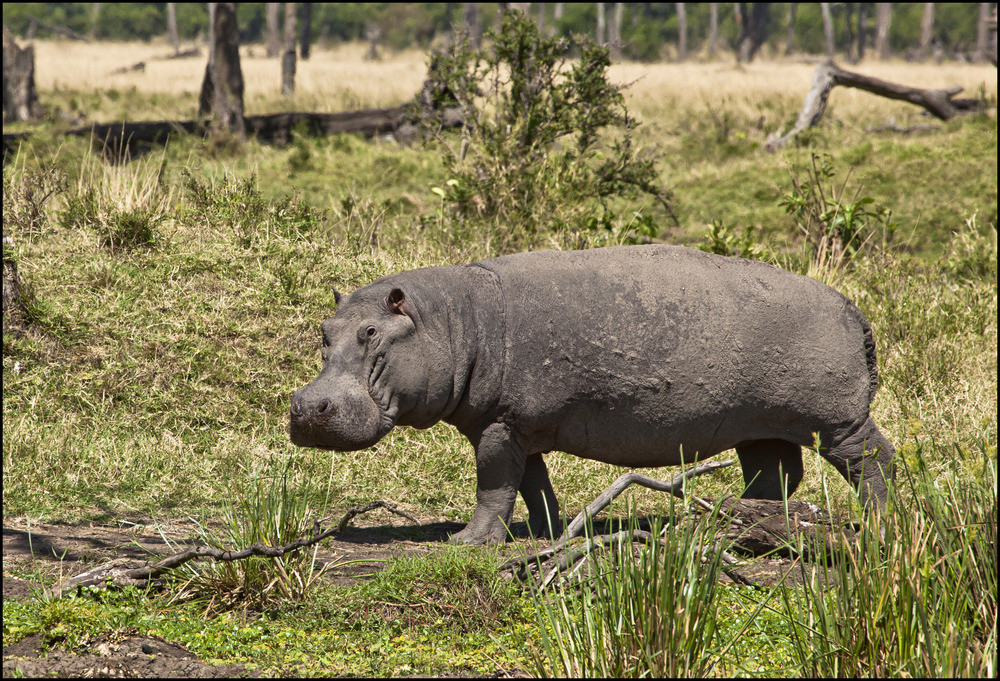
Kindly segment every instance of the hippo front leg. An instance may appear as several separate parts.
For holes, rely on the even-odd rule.
[[[484,430],[476,444],[477,480],[477,503],[473,517],[464,529],[448,538],[451,543],[468,544],[502,543],[507,539],[507,528],[510,524],[516,495],[524,475],[527,457],[512,437],[509,428],[503,424],[495,423]]]

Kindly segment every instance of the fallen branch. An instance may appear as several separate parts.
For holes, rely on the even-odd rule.
[[[686,480],[703,474],[734,465],[735,461],[710,462],[697,465],[675,476],[668,482],[654,479],[634,472],[626,473],[621,476],[579,514],[567,527],[555,544],[557,549],[584,531],[587,521],[595,516],[631,485],[636,484],[655,490],[669,493],[680,498],[684,498],[682,491]],[[712,507],[696,497],[696,502],[707,510]]]
[[[627,488],[635,484],[659,491],[663,491],[684,499],[683,486],[688,479],[734,465],[735,461],[727,461],[703,463],[674,476],[669,482],[655,479],[633,472],[623,474],[582,511],[551,546],[540,549],[530,556],[517,556],[506,561],[500,568],[501,572],[510,571],[522,581],[526,579],[532,566],[536,566],[540,574],[546,572],[539,582],[539,588],[545,589],[558,577],[563,574],[569,577],[579,569],[584,559],[604,549],[609,543],[626,541],[648,543],[657,540],[648,532],[641,530],[625,530],[614,533],[590,537],[580,542],[573,542],[584,530],[589,520],[606,507]],[[752,582],[729,567],[738,564],[738,560],[723,549],[721,557],[725,565],[722,569],[733,581],[744,585],[755,586]],[[715,506],[703,499],[693,496],[693,501],[704,511],[711,511]],[[741,528],[743,523],[740,519],[732,518],[729,525]],[[719,550],[718,541],[713,549]]]
[[[416,518],[388,502],[377,500],[364,505],[352,507],[336,526],[321,532],[316,526],[313,536],[300,538],[286,545],[273,547],[259,542],[245,548],[233,551],[206,546],[197,546],[166,557],[152,564],[128,559],[117,559],[60,582],[44,591],[43,598],[59,598],[71,591],[90,586],[144,586],[157,577],[190,561],[209,558],[222,562],[228,562],[245,559],[251,556],[281,557],[293,551],[308,547],[344,531],[354,517],[378,508],[383,508],[418,525]]]
[[[913,88],[844,70],[831,61],[819,64],[814,73],[812,85],[804,101],[802,109],[794,126],[783,135],[772,134],[767,143],[767,148],[772,151],[782,148],[799,133],[816,125],[824,114],[831,90],[838,85],[859,89],[885,97],[909,102],[922,107],[932,115],[942,120],[948,120],[958,115],[978,111],[981,105],[975,98],[954,98],[964,89],[960,86],[954,86],[944,89],[927,89]]]

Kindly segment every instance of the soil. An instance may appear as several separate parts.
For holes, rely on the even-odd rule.
[[[3,518],[3,600],[38,598],[44,586],[114,560],[135,567],[154,556],[163,556],[179,551],[185,545],[199,545],[195,524],[187,521],[154,522],[152,518],[135,517],[112,524],[53,524],[28,521],[24,518]],[[42,635],[32,635],[3,649],[3,678],[14,676],[194,677],[258,676],[254,671],[241,665],[210,666],[178,644],[134,630],[123,630],[105,634],[70,650],[46,641]],[[324,544],[317,556],[322,562],[334,564],[325,574],[333,584],[348,585],[383,568],[388,560],[404,556],[422,556],[445,547],[448,535],[462,529],[462,523],[437,522],[435,518],[416,516],[420,524],[413,526],[383,510],[354,518],[353,525]],[[773,584],[785,577],[796,580],[791,560],[759,560],[739,569],[740,573],[759,584]],[[516,535],[526,536],[524,522],[513,526]]]

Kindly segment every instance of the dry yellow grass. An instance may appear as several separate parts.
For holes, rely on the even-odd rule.
[[[297,62],[296,95],[290,102],[280,96],[280,63],[278,59],[266,58],[263,47],[256,45],[241,47],[241,65],[244,73],[246,109],[248,113],[261,112],[260,104],[276,99],[286,103],[283,108],[299,108],[307,104],[313,110],[330,111],[358,108],[393,106],[411,98],[420,88],[426,73],[426,55],[416,50],[386,56],[380,61],[364,61],[365,45],[354,43],[328,49],[314,48],[311,59]],[[199,58],[166,61],[157,59],[170,54],[170,46],[154,43],[85,43],[61,41],[36,41],[36,83],[40,91],[67,88],[83,91],[110,89],[127,90],[134,87],[138,92],[179,95],[199,93],[207,55]],[[111,71],[141,61],[147,63],[144,71],[113,75]]]
[[[298,60],[295,97],[289,100],[280,96],[280,62],[265,56],[261,45],[244,46],[241,50],[247,113],[306,108],[321,111],[393,106],[411,98],[419,89],[426,74],[427,54],[416,50],[386,55],[379,61],[364,61],[367,44],[353,43],[327,48],[315,47],[309,61]],[[640,116],[662,112],[665,104],[698,109],[726,99],[728,109],[752,117],[761,99],[789,99],[799,103],[811,84],[813,64],[784,61],[758,61],[742,67],[727,61],[710,63],[660,64],[619,63],[609,70],[613,82],[635,83],[627,92],[629,104]],[[199,93],[206,57],[171,61],[153,60],[171,52],[166,43],[83,43],[40,39],[36,44],[36,81],[41,91],[64,87],[82,91],[113,89],[176,95]],[[970,97],[983,82],[989,94],[997,96],[996,68],[989,65],[947,64],[942,65],[868,61],[852,69],[869,75],[912,86],[929,87],[963,86]],[[856,90],[838,88],[830,98],[840,115],[885,117],[902,112],[918,112],[917,108],[901,102],[893,102]],[[145,71],[111,75],[112,70],[145,60]]]

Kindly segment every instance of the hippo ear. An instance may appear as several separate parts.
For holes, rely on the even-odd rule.
[[[405,295],[400,289],[395,288],[387,295],[386,302],[387,307],[392,314],[409,315],[408,311],[404,305],[405,301]]]
[[[335,289],[333,289],[334,296],[335,300],[335,304],[339,305],[340,302],[343,296],[340,292]]]

